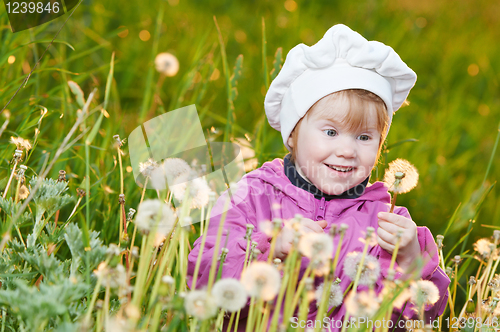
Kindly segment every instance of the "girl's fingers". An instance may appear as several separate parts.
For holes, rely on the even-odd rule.
[[[400,227],[406,228],[407,223],[408,219],[404,217],[393,213],[383,212],[379,212],[377,215],[379,219]]]
[[[381,239],[382,240],[387,243],[393,245],[395,244],[396,237],[392,234],[388,232],[384,229],[380,227],[377,230],[377,234]]]
[[[324,231],[322,227],[320,225],[313,221],[309,219],[304,219],[301,225],[309,229],[309,231],[315,232],[318,233],[323,233]]]
[[[381,220],[379,220],[378,223],[379,227],[383,229],[389,233],[396,235],[399,229],[401,229],[402,228],[398,226],[389,222]]]
[[[377,241],[381,248],[385,249],[387,252],[392,253],[394,250],[395,246],[385,241],[377,234]]]

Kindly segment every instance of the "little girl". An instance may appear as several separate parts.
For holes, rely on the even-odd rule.
[[[381,275],[374,288],[377,294],[383,289],[382,280],[386,277],[398,232],[402,234],[396,261],[396,279],[404,277],[408,268],[417,257],[423,257],[425,263],[421,277],[432,282],[438,287],[440,298],[434,305],[427,305],[425,315],[428,322],[444,312],[448,296],[447,290],[450,280],[438,265],[437,248],[432,235],[426,227],[417,227],[405,207],[397,207],[389,214],[390,195],[382,182],[369,183],[369,178],[391,124],[393,114],[404,102],[416,80],[416,74],[404,63],[393,49],[379,42],[367,40],[344,25],[336,25],[329,29],[321,40],[311,47],[300,43],[290,51],[279,74],[272,83],[265,98],[265,111],[271,126],[281,132],[284,144],[291,153],[282,159],[278,158],[245,175],[238,184],[236,204],[230,203],[224,226],[229,232],[229,239],[224,234],[221,241],[229,249],[221,278],[241,278],[247,243],[245,236],[247,223],[255,226],[252,237],[261,253],[256,259],[264,261],[268,259],[271,238],[258,229],[259,223],[276,218],[287,220],[298,214],[302,214],[301,228],[303,232],[329,232],[333,225],[348,224],[343,242],[336,272],[343,292],[352,280],[342,274],[345,256],[351,252],[363,252],[366,227],[376,228],[377,243],[369,246],[368,254],[377,258],[381,268]],[[228,192],[219,198],[213,209],[196,288],[201,288],[207,284],[218,229]],[[292,246],[293,235],[285,226],[277,237],[274,257],[284,260]],[[188,283],[190,288],[201,241],[201,237],[195,243],[189,256]],[[346,310],[343,303],[334,310],[330,320],[343,320]],[[415,312],[408,306],[400,316],[417,319]],[[243,310],[238,330],[243,331],[246,324]],[[311,305],[308,319],[315,320],[315,305]],[[392,318],[395,328],[400,312],[395,308]],[[301,276],[309,263],[306,258],[301,266]],[[321,284],[321,278],[316,277],[315,285]],[[338,242],[338,236],[334,241],[334,248]],[[339,330],[333,326],[329,330]]]

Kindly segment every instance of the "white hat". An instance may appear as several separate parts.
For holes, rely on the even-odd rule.
[[[358,33],[344,25],[339,24],[330,28],[321,40],[311,47],[300,44],[291,49],[288,54],[281,70],[271,84],[264,101],[265,110],[270,126],[281,132],[285,146],[291,151],[287,143],[288,138],[297,123],[316,101],[331,93],[348,89],[364,89],[377,95],[383,100],[387,107],[390,127],[393,113],[398,110],[405,100],[416,81],[416,73],[406,65],[392,48],[377,41],[368,41]]]

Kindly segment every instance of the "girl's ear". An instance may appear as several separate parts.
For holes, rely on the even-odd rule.
[[[287,145],[288,143],[289,147],[294,148],[293,143],[293,141],[291,135],[290,135],[287,140]]]

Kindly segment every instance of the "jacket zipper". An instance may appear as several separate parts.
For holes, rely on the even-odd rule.
[[[323,220],[324,220],[325,214],[326,207],[325,209],[326,202],[324,197],[322,197],[319,205],[319,209],[316,212],[316,221]]]

